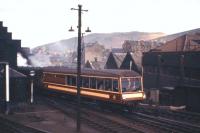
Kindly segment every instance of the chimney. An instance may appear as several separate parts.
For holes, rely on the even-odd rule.
[[[95,62],[99,61],[98,60],[98,58],[96,57],[94,57]]]
[[[3,27],[3,23],[4,22],[0,21],[0,27]]]

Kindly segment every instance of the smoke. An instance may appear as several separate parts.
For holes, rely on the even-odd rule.
[[[23,57],[21,53],[17,53],[17,66],[30,66],[28,64],[28,60],[27,59]]]
[[[50,56],[49,55],[41,54],[43,53],[39,53],[29,56],[29,60],[31,61],[31,65],[35,67],[42,67],[51,66],[52,64],[50,60]]]
[[[52,44],[48,46],[43,46],[33,49],[31,54],[30,54],[28,58],[30,61],[32,66],[37,67],[57,66],[71,66],[71,64],[74,60],[74,53],[72,49],[66,44],[62,41],[59,41],[54,44]]]

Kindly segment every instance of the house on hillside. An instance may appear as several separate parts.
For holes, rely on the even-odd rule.
[[[96,70],[100,70],[104,69],[104,62],[96,60],[98,59],[96,58],[95,57],[95,61],[91,61],[87,60],[84,66],[84,68],[87,68]]]
[[[84,52],[85,52],[84,58],[85,62],[84,62],[85,64],[87,60],[91,61],[95,61],[95,58],[98,58],[98,61],[105,61],[106,57],[108,54],[108,53],[104,46],[100,44],[97,42],[95,43],[85,45],[87,44],[85,44]]]
[[[152,49],[158,46],[162,45],[162,44],[161,42],[149,40],[150,41],[138,40],[125,40],[123,44],[122,45],[123,51],[128,52],[136,52],[140,51],[141,53],[143,52],[147,52]]]

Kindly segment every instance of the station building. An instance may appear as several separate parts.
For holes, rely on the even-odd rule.
[[[4,22],[0,21],[0,61],[3,62],[8,62],[10,66],[10,67],[15,68],[17,67],[17,52],[20,50],[21,46],[21,40],[13,40],[12,37],[12,33],[11,33],[7,31],[7,27],[5,27],[4,28],[3,23]]]

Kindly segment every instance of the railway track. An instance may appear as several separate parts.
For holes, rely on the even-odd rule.
[[[165,118],[159,117],[157,117],[140,113],[134,113],[127,115],[128,114],[124,114],[124,116],[134,122],[137,121],[139,121],[147,124],[148,125],[154,126],[154,127],[162,129],[163,131],[177,133],[199,133],[200,131],[200,126],[196,126],[192,124],[187,123],[179,121],[177,121]]]
[[[50,132],[44,131],[30,127],[24,125],[17,122],[15,122],[3,117],[4,116],[0,116],[0,133],[48,133]]]
[[[166,118],[178,121],[184,121],[188,123],[193,124],[198,126],[199,125],[200,127],[200,114],[191,112],[176,110],[170,110],[155,108],[149,108],[139,107],[137,111],[142,113],[154,116],[157,116]]]
[[[113,133],[144,133],[144,132],[132,127],[107,118],[105,117],[104,117],[98,113],[87,109],[82,107],[81,112],[81,121],[88,125],[89,126],[98,130],[102,132]],[[76,105],[75,103],[71,103],[64,101],[60,99],[53,98],[49,99],[50,98],[45,98],[46,102],[50,105],[58,109],[69,116],[76,118]]]
[[[188,113],[183,112],[179,114],[178,112],[174,111],[169,112],[165,110],[160,111],[158,110],[145,108],[144,110],[143,110],[139,108],[134,112],[130,113],[126,112],[112,112],[112,115],[121,116],[126,119],[129,123],[133,125],[138,125],[135,123],[141,123],[141,125],[148,129],[149,128],[153,128],[157,130],[154,130],[159,132],[174,133],[199,133],[200,131],[200,126],[197,125],[192,123],[192,124],[187,121],[183,121],[180,116],[184,117],[184,115],[188,115],[191,120],[193,121],[195,120],[192,120],[193,117],[198,116],[198,114],[194,114],[190,116]],[[146,132],[143,130],[138,129],[140,128],[134,128],[134,126],[128,126],[118,122],[112,120],[93,112],[100,112],[106,114],[104,111],[90,104],[83,102],[82,105],[81,117],[81,121],[82,121],[88,125],[103,132],[140,132]],[[67,102],[66,101],[65,99],[61,100],[57,100],[50,98],[52,99],[48,99],[47,103],[51,103],[51,106],[53,106],[70,116],[76,117],[76,104]],[[171,115],[171,112],[174,116],[178,115],[179,119],[173,119],[170,117],[166,117]],[[197,121],[198,119],[197,117],[195,121]],[[73,116],[72,114],[73,111]]]
[[[170,116],[167,114],[171,114],[172,117],[170,118],[175,118],[177,120],[181,120],[182,121],[183,120],[188,122],[189,123],[197,125],[200,125],[200,114],[190,112],[184,111],[167,111],[167,112],[166,116]],[[162,113],[163,114],[164,114],[163,110]]]
[[[196,124],[192,123],[190,123],[190,121],[197,122],[199,118],[199,114],[195,113],[191,113],[182,111],[176,111],[162,110],[162,112],[160,112],[157,110],[149,111],[146,107],[146,110],[144,111],[141,111],[141,109],[136,109],[135,111],[137,112],[127,113],[129,112],[117,113],[119,114],[126,118],[131,122],[129,123],[134,123],[138,122],[142,123],[146,126],[148,125],[157,128],[159,128],[161,132],[180,133],[200,133],[200,126]],[[173,117],[171,116],[177,116],[175,117],[180,119],[176,120],[178,119],[172,119]],[[143,112],[146,112],[145,111],[148,112],[148,114]],[[186,120],[184,121],[183,122],[183,118]],[[165,116],[166,117],[161,117],[161,116]],[[187,117],[188,118],[185,118],[183,117]],[[150,111],[152,113],[149,113]],[[172,117],[169,117],[170,116]]]

